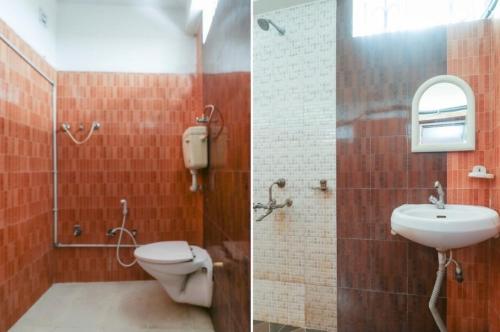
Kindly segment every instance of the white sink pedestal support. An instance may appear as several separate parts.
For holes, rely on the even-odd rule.
[[[429,308],[432,314],[436,324],[441,332],[447,332],[447,328],[440,315],[436,306],[436,305],[442,285],[443,280],[446,274],[446,267],[447,259],[445,251],[438,251],[438,257],[439,265],[436,279],[435,283],[429,303]]]

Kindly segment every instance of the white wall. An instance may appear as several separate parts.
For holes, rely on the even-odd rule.
[[[228,1],[219,1],[212,25],[202,51],[203,57],[203,72],[207,74],[218,73],[241,72],[249,72],[251,69],[250,53],[251,55],[250,30],[250,7],[245,0],[239,1],[230,0]]]
[[[253,11],[254,15],[258,15],[265,12],[274,11],[280,9],[288,8],[293,6],[297,6],[302,4],[317,0],[271,0],[273,1],[267,0],[253,0],[253,7],[254,7]]]
[[[57,35],[57,69],[63,71],[139,72],[148,73],[191,73],[196,71],[196,38],[185,33],[185,11],[147,6],[129,6],[94,4],[66,3],[60,2],[58,6]]]
[[[25,41],[40,55],[46,59],[52,66],[56,66],[56,43],[55,39],[56,29],[57,0],[0,0],[0,18],[4,21]],[[39,12],[41,8],[46,15],[48,20],[47,26],[44,26],[39,19]]]
[[[280,36],[274,28],[264,32],[254,24],[253,34],[253,109],[252,113],[253,137],[253,202],[267,203],[269,185],[279,178],[285,178],[287,183],[284,189],[274,189],[274,197],[280,203],[290,196],[294,206],[276,211],[261,222],[253,222],[254,319],[313,329],[332,331],[336,330],[336,167],[336,0],[320,0],[289,8],[268,12],[255,18],[263,17],[271,19],[286,30],[285,36]],[[320,179],[327,179],[330,192],[323,192],[311,188],[319,186]],[[264,211],[258,210],[253,216],[259,216]]]

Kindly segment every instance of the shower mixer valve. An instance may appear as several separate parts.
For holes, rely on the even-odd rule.
[[[95,131],[100,129],[101,128],[101,124],[97,121],[93,121],[91,125],[90,129],[86,137],[82,140],[78,140],[71,132],[71,126],[70,124],[65,122],[61,124],[61,128],[69,137],[75,144],[80,145],[85,143],[91,138]],[[79,131],[85,130],[83,124],[80,124],[78,128]]]
[[[260,203],[256,203],[252,206],[254,210],[260,209],[264,209],[266,210],[264,214],[256,219],[256,221],[260,222],[269,215],[276,209],[279,209],[292,206],[293,202],[290,198],[286,199],[284,203],[278,204],[276,200],[272,196],[272,189],[275,184],[279,188],[283,188],[286,184],[286,179],[281,178],[274,182],[273,182],[269,188],[269,199],[267,204]]]
[[[73,226],[73,235],[74,237],[78,237],[82,235],[82,229],[80,225],[78,224],[77,224]]]

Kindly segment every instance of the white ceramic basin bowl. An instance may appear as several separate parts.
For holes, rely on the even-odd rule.
[[[430,204],[405,204],[395,209],[392,214],[391,221],[391,225],[392,231],[414,242],[440,250],[444,250],[464,247],[476,244],[490,238],[499,236],[500,228],[499,216],[497,212],[491,209],[485,207],[468,205],[446,205],[444,209],[439,209],[435,206]]]

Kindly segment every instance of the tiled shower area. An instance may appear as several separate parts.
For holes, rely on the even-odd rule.
[[[268,331],[270,322],[272,331],[282,329],[289,331],[291,327],[333,331],[337,325],[336,309],[337,293],[336,211],[335,142],[335,24],[336,2],[331,0],[319,0],[292,7],[256,14],[254,21],[261,18],[270,19],[286,32],[280,36],[275,29],[264,31],[255,24],[253,43],[253,203],[266,203],[268,199],[268,187],[281,177],[287,181],[284,188],[273,187],[274,198],[280,203],[289,198],[293,200],[293,205],[276,211],[261,221],[255,221],[264,211],[254,210],[253,231],[254,293],[254,331]],[[326,180],[327,189],[323,191],[319,189],[321,180]]]
[[[187,1],[23,1],[0,4],[0,224],[0,331],[83,331],[87,332],[122,331],[250,331],[250,1],[220,0],[213,9],[212,26],[202,31],[202,9]],[[211,308],[204,308],[173,301],[162,286],[138,265],[126,269],[117,262],[116,245],[119,234],[109,231],[121,225],[124,213],[122,199],[127,201],[126,225],[140,245],[168,241],[181,241],[206,249],[211,258],[214,286]],[[203,190],[190,192],[192,177],[184,162],[182,136],[187,127],[202,125],[195,119],[203,114],[205,105],[214,105],[220,118],[208,123],[210,135],[209,165],[197,176]],[[128,264],[134,257],[129,238],[124,233],[120,258]],[[95,124],[100,124],[83,144],[74,144],[66,131],[82,142]]]
[[[130,208],[129,229],[137,229],[137,240],[143,243],[182,239],[196,245],[203,244],[203,216],[202,195],[188,191],[191,179],[185,171],[179,139],[184,131],[193,121],[202,105],[200,80],[195,75],[73,72],[58,72],[58,123],[66,122],[76,127],[81,123],[87,128],[95,121],[99,121],[101,127],[89,143],[76,146],[62,131],[58,131],[59,211],[58,241],[64,244],[93,243],[116,243],[116,238],[107,236],[107,230],[118,226],[121,222],[120,198],[127,198]],[[83,281],[132,280],[146,277],[146,273],[137,265],[129,269],[122,268],[115,259],[115,249],[72,248],[55,251],[54,282]],[[73,226],[79,224],[83,233],[76,238],[73,234]],[[123,260],[133,260],[124,254]]]

